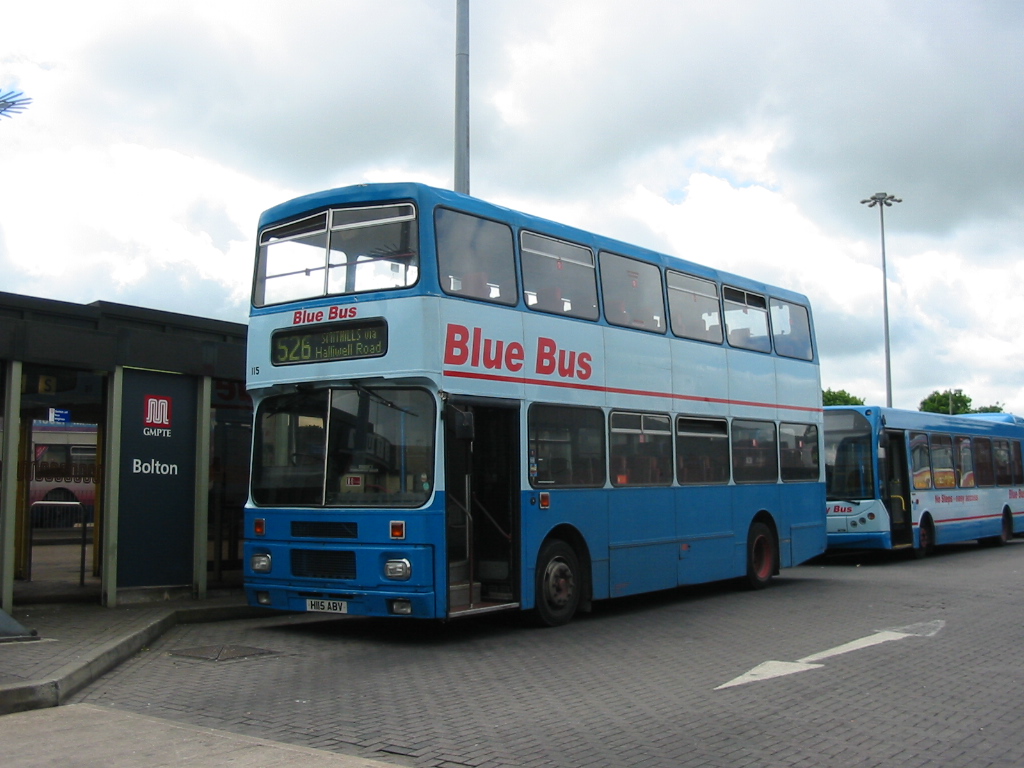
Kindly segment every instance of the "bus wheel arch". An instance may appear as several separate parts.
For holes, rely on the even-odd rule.
[[[918,528],[918,545],[914,550],[915,557],[919,559],[927,557],[934,554],[936,542],[935,533],[935,527],[930,514],[926,512],[922,516]]]
[[[746,550],[746,574],[743,581],[748,588],[756,590],[768,586],[773,576],[779,573],[780,565],[779,536],[775,522],[769,513],[763,511],[754,517],[748,530]]]
[[[569,526],[560,526],[549,533],[538,551],[534,581],[535,589],[534,624],[549,627],[564,625],[569,622],[578,610],[589,611],[591,598],[590,556],[584,540],[577,530]]]

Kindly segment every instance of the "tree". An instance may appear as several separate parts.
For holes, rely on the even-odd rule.
[[[830,388],[822,391],[823,406],[846,405],[864,405],[864,399],[850,394],[845,390],[833,390]]]
[[[998,404],[976,408],[972,408],[972,399],[959,389],[941,391],[934,391],[920,403],[919,410],[926,412],[954,414],[994,412],[1003,412],[1002,404]]]

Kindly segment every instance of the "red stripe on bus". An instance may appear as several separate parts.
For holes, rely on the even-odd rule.
[[[444,370],[443,375],[451,377],[519,384],[529,384],[586,391],[653,397],[669,398],[686,401],[766,408],[774,408],[815,413],[821,413],[823,408],[735,400],[720,398],[705,397],[650,391],[610,387],[576,382],[558,381],[464,371]]]

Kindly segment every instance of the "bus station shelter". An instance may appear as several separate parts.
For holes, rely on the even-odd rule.
[[[204,599],[209,589],[240,585],[242,516],[247,490],[252,408],[244,386],[246,325],[105,302],[83,305],[0,292],[0,609],[9,613],[16,603],[31,602],[47,585],[107,605],[188,595]]]

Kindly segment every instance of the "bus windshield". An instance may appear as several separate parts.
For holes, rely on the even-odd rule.
[[[847,501],[871,499],[875,497],[872,455],[872,428],[867,419],[856,411],[825,411],[825,423],[826,498],[830,501]]]
[[[434,445],[435,401],[429,393],[420,389],[371,389],[357,384],[346,387],[271,397],[262,402],[256,417],[256,446],[253,454],[252,497],[257,505],[354,507],[377,506],[419,506],[426,502],[431,494]]]
[[[260,233],[253,297],[254,305],[259,307],[304,299],[407,287],[417,282],[419,258],[415,208],[410,202],[385,205],[331,209],[306,218],[269,228]]]

